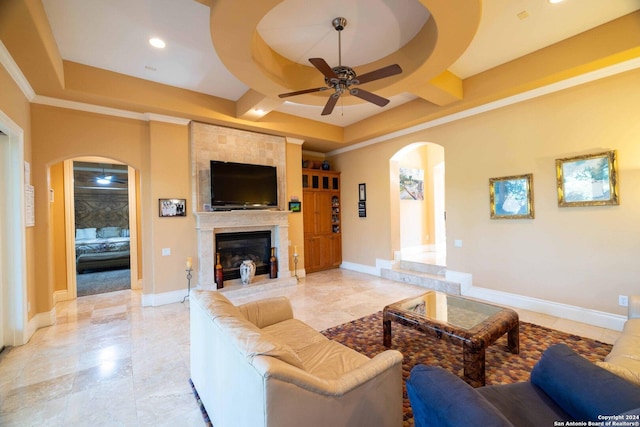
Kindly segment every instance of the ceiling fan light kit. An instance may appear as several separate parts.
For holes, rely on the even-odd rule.
[[[395,64],[366,73],[359,77],[355,71],[350,67],[342,65],[341,56],[341,31],[346,27],[347,21],[344,17],[337,17],[332,20],[332,24],[334,28],[338,33],[338,55],[339,63],[337,67],[332,67],[322,58],[310,58],[309,61],[315,68],[323,74],[326,86],[279,94],[279,98],[283,98],[333,89],[333,93],[329,97],[321,115],[330,115],[332,112],[340,96],[345,93],[348,93],[366,101],[382,107],[388,104],[389,100],[373,93],[359,88],[351,87],[399,74],[403,71],[398,64]]]

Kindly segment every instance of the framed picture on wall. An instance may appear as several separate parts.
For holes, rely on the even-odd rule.
[[[614,150],[600,153],[567,158],[557,159],[556,164],[558,203],[559,207],[586,206],[619,205],[617,172],[617,152]]]
[[[494,178],[489,178],[490,194],[490,205],[491,219],[534,219],[533,194],[533,181],[532,174],[523,175]]]
[[[361,219],[362,218],[366,217],[366,201],[360,201],[362,202],[358,202],[358,215]]]
[[[359,186],[359,201],[366,201],[366,184],[364,183],[360,183]]]
[[[289,210],[292,212],[297,213],[301,212],[301,202],[299,201],[290,201],[289,204]]]
[[[159,217],[182,217],[186,216],[186,199],[180,199],[173,198],[169,199],[159,199]]]

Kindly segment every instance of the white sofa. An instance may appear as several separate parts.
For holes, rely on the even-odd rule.
[[[597,362],[598,365],[620,376],[633,383],[640,385],[640,295],[629,297],[628,314],[628,319],[625,323],[622,333],[615,343],[612,349],[603,362]]]
[[[398,351],[388,350],[370,358],[327,338],[306,324],[294,318],[289,300],[285,297],[273,298],[236,306],[218,291],[193,291],[190,298],[190,344],[191,378],[214,427],[251,427],[266,426],[279,427],[402,426],[402,355]]]

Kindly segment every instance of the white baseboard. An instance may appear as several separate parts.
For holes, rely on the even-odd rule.
[[[348,270],[372,275],[376,276],[380,276],[380,269],[378,266],[374,267],[355,263],[347,262],[343,261],[339,267]]]
[[[461,283],[461,292],[463,296],[467,296],[498,304],[519,308],[560,318],[588,324],[594,326],[621,331],[628,317],[624,316],[555,302],[511,293],[473,286],[471,274],[446,270],[446,280]],[[376,259],[376,267],[347,262],[341,263],[341,268],[373,275],[380,276],[380,268],[391,268],[393,261]]]
[[[561,303],[494,290],[472,286],[470,286],[463,291],[463,295],[495,303],[523,309],[595,326],[614,330],[621,331],[627,319],[625,316],[584,308]]]

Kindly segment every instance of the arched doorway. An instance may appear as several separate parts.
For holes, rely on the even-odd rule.
[[[138,284],[137,182],[135,169],[116,160],[100,157],[78,157],[50,166],[51,183],[58,181],[64,195],[64,209],[54,214],[53,223],[63,224],[64,233],[54,234],[54,246],[64,242],[65,253],[54,262],[56,266],[65,265],[55,274],[60,278],[55,282],[66,283],[66,287],[54,290],[54,301],[73,299],[80,296],[122,289],[138,289]],[[58,179],[54,179],[54,169],[63,169]]]
[[[392,210],[399,225],[395,228],[398,234],[396,240],[398,248],[394,248],[397,258],[446,266],[446,228],[445,224],[444,147],[433,143],[417,142],[402,148],[390,160],[391,201],[398,204]]]

